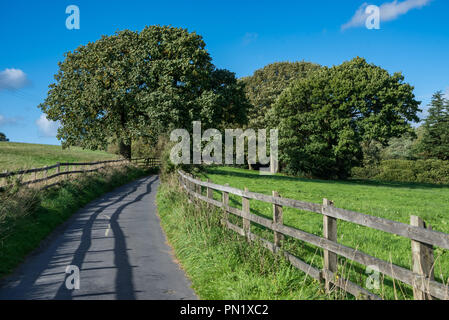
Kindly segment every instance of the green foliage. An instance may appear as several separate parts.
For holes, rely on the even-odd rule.
[[[301,62],[279,62],[270,64],[261,69],[255,71],[252,76],[242,78],[240,82],[244,84],[246,95],[252,107],[248,112],[250,117],[249,124],[249,128],[267,128],[267,122],[266,116],[274,103],[285,88],[289,87],[292,82],[299,79],[305,78],[313,71],[319,69],[319,65],[303,61]]]
[[[8,139],[7,139],[5,134],[2,132],[0,132],[0,142],[6,142],[10,140]]]
[[[423,136],[417,149],[421,152],[421,156],[427,159],[431,158],[434,159],[449,160],[449,100],[445,98],[440,90],[433,95],[430,106],[428,110],[429,114],[423,126],[424,130]]]
[[[238,122],[245,121],[246,111],[243,90],[231,72],[214,68],[202,37],[185,29],[165,26],[148,26],[139,33],[125,30],[79,47],[72,52],[66,53],[64,62],[59,63],[59,71],[44,103],[39,106],[51,120],[59,121],[61,125],[57,137],[62,140],[65,146],[76,145],[91,149],[105,148],[108,143],[117,143],[121,154],[126,157],[131,157],[131,142],[143,138],[154,144],[159,136],[175,128],[190,128],[192,120],[201,120],[204,127],[220,125],[223,121]]]
[[[159,148],[157,149],[161,150],[160,158],[161,160],[161,169],[160,167],[161,176],[162,180],[166,179],[169,175],[173,173],[178,169],[180,168],[180,166],[173,163],[170,158],[170,154],[171,150],[175,144],[175,142],[170,142],[168,138],[163,138],[165,139],[160,139]]]
[[[404,82],[404,78],[399,72],[391,75],[385,70],[372,64],[368,64],[363,58],[357,58],[338,66],[330,68],[325,67],[298,81],[283,92],[275,104],[273,122],[279,129],[280,159],[287,172],[294,174],[303,174],[326,178],[345,178],[349,175],[351,168],[360,164],[363,158],[362,143],[374,140],[385,145],[391,137],[399,136],[411,130],[409,122],[419,120],[417,116],[419,102],[415,100],[412,86]]]
[[[416,148],[417,140],[415,134],[408,133],[400,137],[394,137],[388,142],[388,146],[382,149],[380,153],[382,160],[398,159],[409,160],[413,160],[417,158],[416,152]]]
[[[449,185],[449,161],[433,159],[429,159],[427,160],[387,160],[383,161],[378,165],[367,166],[362,168],[357,167],[352,169],[352,177],[359,179],[368,179],[384,181],[407,182],[438,184]]]
[[[374,140],[370,140],[372,141],[365,141],[361,143],[362,150],[363,154],[363,163],[365,166],[368,165],[374,165],[379,163],[381,159],[381,152],[383,148],[382,144]]]

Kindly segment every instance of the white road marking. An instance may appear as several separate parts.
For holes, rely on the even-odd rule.
[[[108,226],[105,232],[105,236],[107,237],[111,228],[110,229],[110,224],[108,224]],[[101,214],[101,216],[103,216],[110,220],[110,217],[104,214]]]
[[[110,224],[108,224],[108,228],[106,229],[105,236],[107,237],[110,230]]]

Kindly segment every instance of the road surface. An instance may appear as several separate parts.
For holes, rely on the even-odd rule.
[[[156,211],[155,198],[159,181],[157,176],[151,176],[136,181],[121,187],[99,198],[72,216],[70,220],[51,235],[40,248],[30,255],[14,274],[0,282],[0,299],[60,299],[64,300],[77,299],[155,299],[159,300],[178,299],[197,299],[196,295],[190,287],[190,283],[176,262],[162,230]],[[79,268],[79,289],[73,289],[76,283],[76,268]]]

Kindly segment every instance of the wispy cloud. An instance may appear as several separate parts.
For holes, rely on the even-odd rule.
[[[400,2],[396,0],[392,2],[386,2],[379,6],[380,12],[380,19],[382,22],[394,20],[400,16],[405,14],[411,10],[416,8],[420,8],[430,3],[433,0],[407,0]],[[350,21],[342,25],[341,29],[344,30],[355,27],[360,27],[365,25],[365,22],[368,16],[365,12],[366,7],[370,4],[364,2],[358,9]]]
[[[19,117],[6,117],[0,114],[0,127],[3,126],[10,125],[14,125],[18,124],[18,122],[23,118]]]
[[[39,134],[40,136],[45,137],[55,137],[57,134],[57,130],[59,126],[59,123],[54,121],[48,120],[44,113],[36,121],[36,125],[38,126]]]
[[[22,70],[13,68],[9,69],[8,68],[0,72],[0,91],[3,90],[17,90],[22,88],[28,85],[29,83],[27,76]]]
[[[257,40],[258,36],[259,36],[258,33],[253,33],[247,32],[244,36],[242,42],[243,40],[243,45],[248,45],[253,42]]]

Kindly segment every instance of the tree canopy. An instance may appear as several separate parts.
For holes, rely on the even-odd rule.
[[[61,125],[57,137],[62,140],[63,146],[78,145],[91,149],[102,148],[112,141],[120,144],[120,153],[128,159],[131,155],[131,141],[143,138],[155,143],[158,136],[174,128],[190,128],[193,120],[203,121],[203,127],[218,126],[224,122],[237,123],[245,122],[247,105],[242,86],[237,81],[234,74],[226,70],[218,70],[211,62],[211,58],[206,49],[202,37],[185,29],[165,26],[148,26],[140,32],[125,30],[89,43],[65,54],[65,60],[59,63],[59,70],[55,77],[56,83],[52,84],[45,102],[39,106],[50,120],[59,121]]]
[[[319,65],[303,61],[301,62],[278,62],[270,64],[254,72],[252,76],[242,78],[241,81],[245,86],[246,95],[251,105],[249,112],[249,126],[252,128],[265,128],[267,124],[266,116],[283,90],[290,86],[293,81],[307,77],[311,72],[320,68]]]
[[[362,143],[373,141],[386,145],[391,137],[400,136],[407,132],[411,131],[410,122],[420,120],[417,116],[419,102],[415,100],[412,86],[404,82],[404,78],[399,72],[391,75],[385,70],[372,64],[368,64],[365,59],[358,57],[352,60],[331,68],[325,67],[296,82],[281,94],[273,109],[273,122],[279,129],[279,145],[282,165],[289,172],[295,174],[304,174],[326,178],[347,178],[352,167],[360,164],[363,159]]]
[[[2,132],[0,132],[0,141],[3,142],[7,142],[10,140],[8,139],[7,139],[6,135]]]
[[[445,160],[449,160],[449,100],[446,99],[441,91],[437,91],[433,96],[428,111],[428,115],[423,126],[423,135],[418,146],[418,150],[424,158],[429,158]]]

